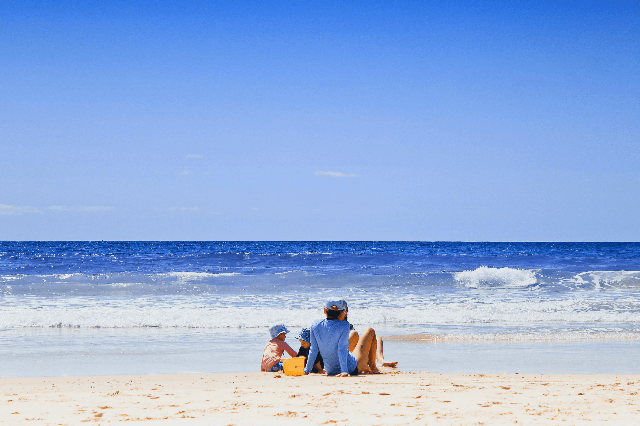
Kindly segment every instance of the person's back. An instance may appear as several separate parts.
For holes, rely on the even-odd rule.
[[[325,372],[329,375],[357,373],[357,368],[358,364],[356,358],[348,351],[350,326],[348,322],[341,320],[337,319],[325,319],[316,321],[311,327],[311,346],[309,355],[309,359],[315,359],[319,351],[323,356]],[[312,366],[309,362],[304,370],[308,374],[312,370]]]

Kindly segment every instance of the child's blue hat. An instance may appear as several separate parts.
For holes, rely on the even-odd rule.
[[[329,310],[336,310],[341,311],[345,309],[346,309],[346,302],[343,300],[327,300],[325,304],[325,308]]]
[[[296,337],[296,339],[301,340],[308,342],[310,342],[310,329],[308,328],[303,328],[300,332]]]
[[[277,324],[269,328],[269,331],[272,339],[276,338],[279,335],[283,333],[289,333],[289,331],[284,324]]]

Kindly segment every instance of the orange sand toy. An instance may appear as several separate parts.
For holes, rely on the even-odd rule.
[[[292,358],[283,360],[283,366],[284,372],[286,376],[299,376],[304,375],[305,357],[296,357]]]

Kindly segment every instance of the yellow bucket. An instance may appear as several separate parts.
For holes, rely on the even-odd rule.
[[[304,375],[304,370],[306,357],[295,357],[293,358],[283,360],[283,366],[284,372],[286,376],[299,376]]]

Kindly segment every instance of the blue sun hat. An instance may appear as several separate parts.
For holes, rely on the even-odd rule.
[[[343,300],[327,300],[325,304],[325,308],[329,310],[334,310],[341,311],[347,308],[346,304],[347,305],[345,301]]]
[[[299,340],[304,340],[302,341],[310,342],[310,329],[308,328],[303,328],[300,332],[295,338]]]
[[[289,333],[289,331],[284,324],[277,324],[269,328],[269,331],[272,339],[276,338],[278,336],[283,333]]]

